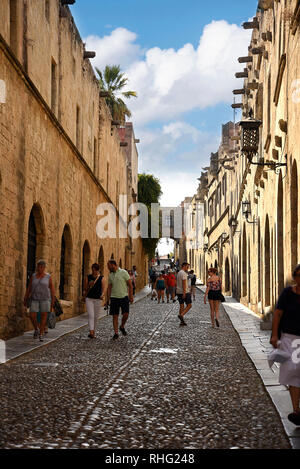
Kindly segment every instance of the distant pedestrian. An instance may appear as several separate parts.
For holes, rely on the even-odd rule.
[[[34,339],[39,336],[39,340],[43,342],[46,324],[48,315],[53,308],[55,299],[55,293],[54,288],[50,274],[46,272],[46,262],[40,259],[37,263],[36,272],[31,277],[24,298],[24,305],[27,306],[28,299],[30,302],[29,308],[31,321],[35,330],[34,333]],[[40,324],[38,324],[37,317],[38,312],[40,315]]]
[[[197,278],[194,272],[194,270],[191,270],[190,272],[191,288],[191,294],[193,298],[194,302],[195,301],[196,289],[196,282]]]
[[[161,299],[163,304],[164,302],[164,298],[166,285],[165,282],[162,271],[159,275],[158,279],[156,280],[155,289],[157,291],[158,297],[158,302],[159,304]]]
[[[176,291],[178,299],[180,306],[178,318],[180,319],[180,326],[186,326],[184,319],[184,317],[191,308],[192,306],[192,302],[191,295],[189,291],[188,282],[188,276],[189,264],[185,262],[182,264],[182,268],[179,272],[177,276],[177,284]]]
[[[95,332],[97,324],[98,319],[100,314],[101,306],[104,296],[106,292],[106,284],[105,280],[103,276],[100,272],[100,268],[99,264],[95,263],[91,266],[92,273],[85,277],[84,283],[84,287],[83,296],[85,300],[88,315],[89,329],[89,338],[95,338]]]
[[[150,278],[151,286],[151,299],[152,301],[154,297],[156,300],[157,294],[155,287],[157,278],[157,275],[155,271],[153,270],[152,274]]]
[[[204,304],[206,304],[206,298],[208,297],[210,307],[212,327],[214,328],[215,322],[218,328],[220,327],[219,320],[219,309],[221,300],[222,290],[222,282],[221,278],[217,274],[217,268],[211,268],[207,271],[209,276],[207,282],[207,287],[204,298]]]
[[[133,279],[133,295],[135,296],[137,284],[137,279],[138,275],[136,266],[135,265],[132,267]]]
[[[133,296],[135,296],[136,288],[135,282],[135,278],[134,274],[132,270],[127,270],[128,273],[130,277],[130,279],[132,283],[133,292]]]
[[[294,285],[284,289],[279,298],[273,318],[272,331],[272,335],[270,341],[274,348],[278,348],[286,353],[290,356],[285,362],[280,364],[279,381],[281,385],[288,386],[293,408],[293,412],[288,415],[288,419],[295,425],[300,426],[300,334],[300,263],[295,269],[293,273],[293,277],[295,281]]]
[[[119,319],[118,319],[120,308],[122,313],[122,320],[120,328],[121,333],[125,336],[127,333],[125,329],[125,325],[128,319],[129,313],[129,303],[133,303],[133,289],[130,277],[127,271],[118,267],[116,261],[110,260],[107,265],[110,272],[108,281],[107,298],[107,304],[110,304],[110,313],[113,317],[113,322],[114,334],[113,339],[115,340],[119,338]]]
[[[169,271],[168,275],[166,277],[166,282],[167,288],[166,292],[167,298],[167,303],[169,303],[169,298],[174,301],[173,302],[173,304],[176,300],[175,301],[176,283],[176,277],[174,272],[173,271]]]

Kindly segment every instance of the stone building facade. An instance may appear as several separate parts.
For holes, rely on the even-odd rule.
[[[135,264],[139,273],[138,288],[145,286],[147,261],[143,252],[141,240],[97,238],[96,227],[98,221],[97,208],[101,203],[109,203],[116,207],[118,225],[120,221],[118,206],[120,194],[128,194],[129,200],[136,188],[128,174],[131,160],[121,143],[118,129],[114,125],[108,108],[99,91],[99,86],[88,57],[94,55],[86,51],[66,2],[61,0],[1,0],[0,31],[0,233],[0,338],[8,338],[30,328],[22,303],[28,278],[33,271],[37,259],[46,259],[49,271],[53,277],[57,297],[61,297],[65,318],[82,312],[81,298],[83,277],[89,270],[92,262],[99,262],[102,270],[106,274],[106,261],[112,257],[124,267],[130,268]],[[133,158],[137,163],[136,146],[132,150]],[[132,176],[137,179],[137,165]]]
[[[300,262],[300,198],[299,194],[300,176],[300,6],[299,0],[274,1],[262,0],[258,3],[257,13],[253,21],[244,23],[244,28],[253,29],[252,37],[247,56],[237,59],[245,68],[237,73],[236,77],[243,80],[234,91],[235,96],[241,95],[240,102],[234,102],[233,107],[242,109],[242,119],[248,118],[250,109],[254,118],[262,122],[259,132],[259,150],[251,162],[241,151],[241,127],[232,123],[223,128],[223,139],[217,158],[213,154],[207,171],[203,175],[198,190],[204,192],[205,216],[205,230],[204,247],[195,254],[202,257],[201,268],[198,274],[205,283],[207,268],[216,265],[223,277],[224,290],[238,299],[255,312],[264,316],[273,311],[277,298],[284,286],[290,282],[294,266]],[[248,208],[247,215],[245,201]]]

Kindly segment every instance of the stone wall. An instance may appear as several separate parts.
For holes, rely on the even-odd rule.
[[[242,118],[246,118],[251,108],[255,118],[261,120],[259,151],[252,161],[288,165],[275,168],[251,164],[241,152],[240,134],[234,137],[235,149],[232,153],[228,148],[223,154],[232,160],[216,171],[215,159],[209,173],[208,182],[200,186],[200,190],[206,190],[206,229],[208,252],[201,250],[196,254],[205,259],[201,268],[205,269],[216,262],[225,282],[225,272],[230,275],[230,292],[243,303],[259,314],[265,315],[274,309],[278,296],[285,285],[290,284],[293,269],[300,260],[300,136],[299,132],[300,116],[300,35],[299,17],[295,14],[300,3],[296,0],[285,2],[271,1],[258,3],[264,8],[258,10],[252,24],[253,32],[248,52],[249,62],[243,63],[245,79],[235,87],[244,90],[241,101]],[[215,205],[217,191],[216,187],[226,173],[228,180],[225,193],[218,197]],[[213,245],[217,241],[221,246],[221,235],[224,229],[229,238],[217,255]],[[242,212],[242,203],[246,201],[250,202],[251,212],[247,220]],[[224,207],[228,204],[228,216],[224,218]]]
[[[39,0],[16,2],[18,28],[17,47],[11,42],[9,5],[14,3],[4,0],[0,19],[0,80],[4,81],[6,89],[6,100],[0,106],[0,251],[0,338],[7,338],[21,333],[31,327],[22,305],[27,280],[29,225],[30,214],[34,221],[36,232],[36,259],[45,258],[48,264],[47,268],[53,277],[56,294],[59,298],[62,244],[62,236],[65,243],[65,278],[63,295],[66,318],[82,312],[81,296],[82,292],[82,275],[89,271],[91,263],[99,261],[103,272],[107,275],[106,263],[112,256],[125,267],[130,268],[135,263],[140,274],[138,287],[142,288],[146,281],[145,258],[140,240],[135,241],[134,256],[126,257],[126,247],[129,239],[99,239],[96,234],[96,224],[100,217],[95,214],[99,203],[113,203],[118,210],[119,194],[127,194],[127,160],[116,130],[111,126],[111,116],[103,98],[99,98],[99,89],[90,62],[83,58],[84,47],[68,8],[62,8],[57,0],[50,2],[49,18],[45,16],[44,3]]]

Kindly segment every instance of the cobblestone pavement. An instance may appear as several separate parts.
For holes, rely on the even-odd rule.
[[[149,449],[262,448],[291,448],[279,417],[226,314],[221,312],[221,329],[211,329],[208,306],[203,306],[203,295],[198,292],[196,301],[186,318],[188,327],[179,327],[178,304],[160,304],[147,298],[132,306],[128,327],[128,336],[112,341],[112,326],[110,316],[99,320],[97,340],[87,339],[87,328],[74,332],[43,348],[0,366],[0,448],[95,448],[120,449],[145,448]]]

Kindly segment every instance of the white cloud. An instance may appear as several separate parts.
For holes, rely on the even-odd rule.
[[[181,172],[164,173],[159,176],[163,191],[163,194],[160,201],[161,205],[167,207],[178,206],[186,197],[194,195],[200,182],[197,179],[197,175],[189,172]]]
[[[135,43],[138,35],[124,28],[121,27],[114,30],[108,35],[101,38],[94,35],[88,36],[84,41],[88,50],[96,51],[96,57],[93,61],[93,66],[97,67],[102,71],[106,65],[111,65],[120,64],[122,69],[126,68],[136,60],[137,60],[141,57],[142,53],[140,46]],[[108,28],[111,25],[107,25]]]
[[[223,102],[229,105],[232,99],[232,90],[238,86],[234,73],[240,69],[237,59],[240,55],[246,55],[252,32],[225,21],[213,21],[205,27],[196,48],[191,44],[187,43],[177,50],[155,47],[145,51],[138,45],[136,34],[124,28],[118,28],[102,38],[91,36],[85,39],[88,48],[98,53],[92,64],[102,69],[107,64],[119,64],[129,79],[128,89],[137,91],[139,99],[132,99],[129,103],[135,128],[135,134],[141,139],[140,150],[139,170],[155,174],[161,181],[163,192],[162,205],[178,205],[185,197],[195,194],[202,166],[207,166],[210,152],[217,150],[220,140],[220,134],[201,130],[202,122],[198,124],[198,128],[185,122],[183,116],[191,111],[215,106]],[[148,126],[157,123],[155,128]]]
[[[229,102],[232,98],[232,90],[237,83],[234,74],[240,67],[237,61],[238,56],[246,54],[250,36],[249,32],[236,25],[231,25],[224,21],[214,21],[205,27],[198,46],[196,50],[191,44],[187,44],[178,50],[171,49],[165,50],[156,47],[147,51],[144,60],[134,62],[126,71],[130,81],[130,88],[138,92],[139,99],[130,102],[130,106],[133,113],[134,121],[141,125],[158,119],[163,120],[173,119],[188,111],[213,106],[221,102]]]

